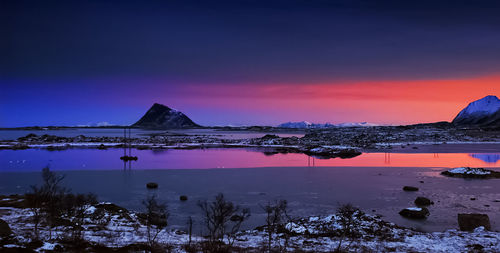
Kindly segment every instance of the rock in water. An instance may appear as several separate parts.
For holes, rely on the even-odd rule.
[[[12,234],[12,232],[8,224],[4,220],[0,219],[0,237],[6,237]]]
[[[418,206],[428,206],[432,204],[434,204],[430,199],[423,197],[417,197],[415,201],[413,202]]]
[[[491,226],[490,221],[488,215],[484,214],[481,214],[474,213],[470,214],[458,214],[458,223],[461,231],[473,231],[474,229],[482,226],[483,227],[487,230],[491,230]]]
[[[491,178],[500,178],[500,172],[489,170],[482,168],[459,167],[458,167],[453,169],[441,172],[441,174],[447,176],[451,177],[472,178],[480,178],[484,179]]]
[[[421,208],[417,207],[411,207],[401,210],[399,213],[401,216],[412,219],[425,219],[430,213],[428,209],[424,207]]]
[[[149,189],[156,189],[158,188],[158,184],[154,182],[150,182],[146,184],[146,187]]]
[[[478,100],[471,103],[456,116],[452,123],[459,126],[500,126],[500,100],[498,97],[490,95]]]
[[[419,189],[418,187],[410,186],[404,186],[403,189],[405,191],[418,191]]]
[[[154,129],[171,129],[192,128],[201,127],[195,123],[188,117],[183,113],[174,109],[172,109],[164,105],[159,104],[155,103],[146,113],[139,121],[132,125],[134,127]]]

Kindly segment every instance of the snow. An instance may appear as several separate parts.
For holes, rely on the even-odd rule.
[[[306,121],[302,121],[300,122],[289,122],[283,123],[279,125],[278,126],[278,127],[283,128],[308,128],[313,124],[311,123]]]
[[[54,250],[54,249],[57,244],[58,243],[54,243],[44,242],[44,245],[38,249],[38,251],[43,250],[41,251],[50,250]]]
[[[422,211],[422,208],[414,207],[409,207],[404,209],[407,209],[405,210],[416,211]]]
[[[351,123],[353,122],[346,122],[348,123],[343,123],[337,124],[334,126],[341,127],[367,127],[378,126],[378,124],[371,123],[365,122],[357,122]]]
[[[13,244],[6,244],[8,245],[4,245],[3,247],[8,248],[14,248],[19,247],[17,245]]]
[[[474,233],[480,233],[485,231],[485,227],[483,226],[479,226],[481,227],[478,227],[474,229]]]
[[[394,224],[385,222],[375,216],[355,212],[356,229],[360,234],[360,238],[353,240],[344,237],[343,248],[349,252],[466,252],[471,245],[479,244],[483,247],[485,252],[500,252],[500,233],[487,231],[480,227],[471,232],[465,232],[454,230],[448,230],[444,232],[425,233],[395,226]],[[283,245],[285,240],[288,244],[287,251],[330,252],[338,246],[341,237],[338,233],[343,228],[338,215],[333,214],[326,216],[315,216],[296,219],[286,224],[285,228],[295,233],[286,238],[284,234],[275,234],[274,238]],[[93,223],[85,222],[84,226],[84,237],[87,241],[100,244],[109,247],[123,247],[133,243],[147,243],[147,231],[144,225],[138,223],[136,214],[130,211],[129,216],[106,213],[106,216],[109,220],[104,229],[98,229]],[[2,207],[3,219],[10,224],[20,245],[11,243],[3,246],[5,248],[13,248],[29,242],[33,226],[29,218],[31,214],[30,210]],[[266,231],[249,230],[237,233],[234,246],[245,249],[262,247],[266,242]],[[183,252],[183,246],[188,240],[188,234],[180,230],[167,229],[158,236],[158,241],[165,244],[170,244],[173,248],[172,252]],[[58,244],[54,241],[45,241],[42,247],[35,250],[41,252],[53,250]],[[61,226],[52,231],[54,238],[64,236],[64,230]],[[42,226],[40,230],[41,238],[48,238],[48,230]],[[194,234],[191,240],[195,243],[203,242],[203,238]],[[321,233],[325,228],[338,236],[327,236]]]
[[[480,168],[459,167],[447,171],[450,173],[455,174],[459,174],[476,175],[487,175],[491,174],[491,172],[487,170]]]
[[[86,209],[86,213],[89,214],[93,214],[96,210],[97,208],[93,206],[90,206],[90,207]]]

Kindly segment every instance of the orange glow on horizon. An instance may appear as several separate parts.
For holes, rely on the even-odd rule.
[[[309,84],[249,84],[227,85],[189,85],[184,88],[184,92],[188,95],[182,97],[182,103],[187,103],[193,106],[207,108],[207,110],[231,110],[251,114],[260,114],[279,123],[286,121],[298,121],[305,120],[318,123],[329,122],[333,123],[350,122],[369,122],[385,124],[406,124],[443,121],[450,121],[469,103],[488,95],[500,95],[500,75],[467,79],[445,80],[378,81],[340,82]],[[177,98],[169,98],[170,101]]]

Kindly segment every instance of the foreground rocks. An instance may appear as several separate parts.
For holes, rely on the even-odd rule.
[[[462,214],[458,214],[458,223],[461,231],[472,231],[477,228],[482,226],[483,227],[487,230],[491,230],[491,226],[490,221],[488,215],[475,213],[468,214],[460,213]]]
[[[384,221],[379,217],[367,214],[357,210],[347,224],[339,214],[298,218],[285,221],[279,227],[279,231],[273,234],[272,248],[293,252],[330,252],[341,245],[342,252],[464,252],[480,249],[485,252],[500,252],[500,233],[477,229],[472,232],[465,232],[450,230],[445,232],[425,233],[406,228]],[[40,226],[40,241],[32,240],[32,212],[27,208],[1,207],[2,219],[9,223],[14,233],[7,242],[0,240],[0,252],[120,252],[145,252],[152,251],[147,239],[148,231],[139,214],[110,203],[101,203],[94,206],[89,206],[85,212],[88,217],[82,225],[83,241],[71,241],[67,228],[60,226],[51,229],[52,239],[49,239],[49,230],[45,223]],[[158,252],[194,252],[210,252],[205,246],[205,237],[196,234],[190,235],[182,228],[168,229],[158,235],[159,244],[155,246]],[[236,234],[229,252],[265,252],[268,238],[267,229],[264,225],[258,229],[242,231]],[[229,241],[225,239],[220,244],[227,245]]]
[[[12,231],[9,226],[4,220],[0,219],[0,237],[6,237],[12,234]]]

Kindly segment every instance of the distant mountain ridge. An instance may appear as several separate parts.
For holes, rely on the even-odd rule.
[[[156,129],[171,129],[192,128],[196,128],[201,126],[195,123],[191,119],[181,112],[161,104],[155,103],[145,114],[141,119],[132,125],[134,127]]]
[[[472,102],[457,115],[452,122],[454,125],[461,126],[483,126],[487,127],[494,126],[500,126],[500,100],[497,96],[490,95]]]
[[[288,128],[305,129],[320,128],[341,127],[361,127],[374,126],[378,126],[375,124],[365,122],[355,123],[347,123],[335,124],[327,123],[321,124],[311,123],[306,121],[302,121],[300,122],[289,122],[283,123],[278,125],[279,128]]]

